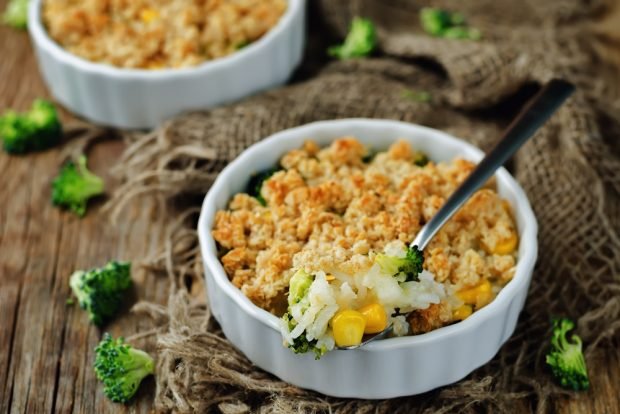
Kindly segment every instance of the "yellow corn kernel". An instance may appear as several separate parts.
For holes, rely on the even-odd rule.
[[[453,311],[453,319],[456,320],[463,320],[470,316],[473,312],[472,306],[470,305],[466,305],[466,304],[461,306]]]
[[[334,275],[328,274],[327,274],[325,278],[328,282],[332,281],[336,279]]]
[[[361,343],[364,332],[366,322],[364,317],[360,312],[353,310],[341,310],[331,320],[333,334],[336,345],[340,347],[355,346]]]
[[[478,288],[475,305],[475,309],[477,310],[485,306],[493,300],[494,295],[492,289],[491,283],[486,279]]]
[[[387,315],[384,308],[380,304],[374,303],[376,304],[370,304],[363,307],[358,310],[364,317],[366,322],[364,333],[367,334],[372,334],[382,332],[387,326]]]
[[[512,253],[516,249],[517,245],[517,235],[512,232],[510,237],[497,243],[493,249],[493,253],[499,255],[504,255]]]
[[[146,8],[141,11],[140,16],[141,20],[146,23],[149,23],[159,18],[159,12],[156,10],[150,8]]]
[[[474,287],[458,291],[456,294],[465,304],[472,305],[477,305],[479,297],[485,297],[489,294],[493,295],[492,294],[491,289],[491,283],[486,279],[478,285]]]

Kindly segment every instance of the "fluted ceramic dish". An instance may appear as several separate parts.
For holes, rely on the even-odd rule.
[[[285,83],[301,60],[305,41],[305,0],[288,0],[288,8],[277,24],[259,40],[228,56],[206,62],[192,68],[149,70],[121,68],[89,61],[68,52],[49,37],[42,22],[41,7],[44,0],[31,0],[29,8],[28,27],[43,77],[54,98],[74,113],[99,124],[123,128],[152,128],[164,120],[187,110],[202,109],[230,102]]]
[[[347,135],[357,137],[362,143],[377,149],[386,148],[399,138],[404,138],[435,161],[448,161],[458,156],[477,162],[484,156],[479,149],[446,133],[417,125],[387,120],[346,119],[314,123],[280,132],[250,147],[224,169],[211,188],[204,201],[198,227],[202,255],[204,260],[209,306],[227,338],[257,366],[296,386],[314,390],[330,396],[377,399],[418,394],[458,381],[491,359],[513,332],[525,301],[537,254],[537,223],[526,195],[509,173],[503,168],[496,173],[499,194],[508,200],[513,207],[519,235],[518,259],[514,278],[503,288],[492,302],[463,321],[420,335],[379,340],[357,350],[329,352],[318,361],[313,354],[297,355],[283,346],[277,317],[256,306],[230,282],[217,256],[216,245],[211,233],[216,211],[225,208],[234,194],[243,191],[251,173],[274,166],[285,152],[300,147],[306,139],[312,139],[322,146],[329,145],[334,139]]]

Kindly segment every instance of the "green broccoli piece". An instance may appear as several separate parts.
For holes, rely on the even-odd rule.
[[[546,356],[546,362],[550,367],[553,375],[563,387],[575,390],[587,390],[589,387],[589,380],[585,360],[582,351],[582,341],[575,333],[571,337],[572,342],[568,342],[566,336],[567,332],[574,328],[574,324],[571,320],[564,318],[553,320],[553,332],[551,342],[551,347]]]
[[[301,268],[291,277],[289,283],[288,302],[289,306],[299,303],[305,298],[311,285],[314,281],[314,277]]]
[[[431,94],[429,92],[425,91],[403,90],[402,95],[403,98],[411,100],[417,102],[426,103],[431,102],[432,98]]]
[[[122,337],[115,340],[106,332],[103,339],[95,349],[96,355],[94,366],[95,372],[98,379],[103,382],[105,395],[114,402],[125,403],[135,394],[142,380],[149,375],[155,374],[155,367],[153,358],[145,352],[125,343]]]
[[[422,273],[423,267],[424,257],[421,250],[418,249],[417,246],[412,246],[407,249],[405,257],[396,257],[383,254],[378,254],[375,260],[383,272],[390,274],[394,276],[404,275],[404,281],[419,281],[419,273]]]
[[[314,352],[316,360],[320,359],[327,351],[325,346],[318,347],[316,339],[309,341],[306,336],[305,331],[301,335],[294,339],[292,344],[288,344],[288,348],[292,350],[296,354],[301,354],[309,352]],[[289,330],[293,330],[297,324],[288,312],[283,315],[282,319],[288,324]]]
[[[465,19],[462,14],[435,8],[426,7],[421,9],[419,14],[421,26],[425,31],[433,36],[454,39],[460,39],[479,40],[481,37],[481,33],[478,29],[468,27]]]
[[[337,45],[333,46],[328,49],[328,54],[339,59],[347,59],[367,56],[375,49],[377,42],[376,30],[374,25],[370,20],[357,17],[355,17],[352,22],[348,33],[342,45]]]
[[[445,10],[426,7],[421,9],[419,14],[422,27],[426,32],[434,36],[441,36],[441,35],[445,29],[452,26],[451,14]]]
[[[290,314],[290,308],[295,305],[300,306],[305,310],[308,306],[307,301],[307,297],[310,287],[314,280],[314,276],[308,273],[304,269],[299,269],[291,278],[289,282],[288,302],[289,308],[289,312],[285,313],[282,318],[287,325],[289,332],[296,328],[297,323]],[[314,352],[316,360],[321,358],[327,351],[325,346],[318,347],[316,338],[310,341],[306,337],[305,331],[301,335],[294,339],[292,344],[287,345],[294,353],[299,354],[310,352]]]
[[[103,194],[104,190],[104,181],[99,177],[91,172],[87,168],[87,157],[81,156],[76,162],[70,161],[64,165],[57,176],[52,183],[52,201],[54,205],[64,207],[69,209],[82,218],[86,212],[87,203],[90,198]]]
[[[62,127],[55,108],[51,102],[39,99],[33,102],[31,109],[27,112],[21,114],[10,110],[4,113],[0,118],[0,139],[2,139],[4,149],[9,153],[16,154],[20,154],[32,151],[37,151],[46,149],[58,144],[62,136]]]
[[[251,196],[255,198],[259,201],[261,205],[266,206],[267,204],[261,193],[262,187],[265,181],[267,180],[274,174],[281,170],[278,168],[272,168],[267,170],[253,174],[250,179],[246,187],[246,192]]]
[[[27,27],[28,9],[29,0],[9,0],[3,16],[3,22],[8,25],[18,29],[24,29]]]
[[[450,39],[460,39],[479,40],[481,37],[481,33],[478,29],[474,28],[462,27],[451,27],[446,29],[442,35],[442,37]]]
[[[428,164],[429,160],[427,156],[422,152],[417,152],[414,157],[414,163],[416,166],[423,167]]]
[[[125,292],[132,284],[130,272],[131,263],[127,262],[122,262],[112,261],[102,268],[97,268],[86,271],[76,271],[71,275],[69,284],[80,306],[88,312],[89,318],[95,325],[100,326],[116,313],[122,301]]]

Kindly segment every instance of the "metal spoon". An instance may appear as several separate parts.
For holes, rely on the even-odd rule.
[[[459,186],[429,222],[423,226],[411,244],[421,250],[425,248],[433,237],[443,226],[460,208],[495,172],[500,167],[546,122],[575,90],[574,85],[562,80],[551,80],[529,102],[505,131],[502,138],[477,166],[464,182]],[[372,336],[365,336],[360,344],[347,347],[338,347],[337,349],[349,350],[358,348],[375,340],[385,338],[391,331],[394,326],[390,325],[383,331]]]

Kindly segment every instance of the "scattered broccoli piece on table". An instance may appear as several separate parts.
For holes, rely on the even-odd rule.
[[[589,387],[589,380],[585,361],[582,349],[582,341],[575,333],[571,337],[571,342],[567,341],[566,333],[574,328],[574,324],[571,320],[564,318],[553,320],[553,331],[551,341],[551,347],[546,356],[546,362],[550,367],[553,375],[563,387],[575,390],[587,390]]]
[[[106,266],[85,271],[77,271],[72,274],[70,278],[70,286],[81,308],[85,309],[88,313],[90,319],[95,325],[100,326],[116,313],[123,299],[125,292],[132,284],[130,272],[131,263],[127,262],[110,261]]]
[[[442,9],[426,7],[421,9],[419,15],[422,28],[428,33],[434,36],[439,37],[455,39],[460,39],[479,40],[481,37],[481,33],[478,29],[467,26],[466,20],[462,14],[454,12],[450,12]]]
[[[88,170],[87,165],[87,157],[81,156],[76,162],[70,161],[63,166],[57,176],[52,183],[52,201],[54,205],[64,207],[69,209],[82,218],[86,214],[87,203],[89,199],[104,193],[104,181],[99,177]]]
[[[253,174],[250,179],[247,185],[246,192],[251,196],[255,198],[264,206],[267,204],[261,193],[262,187],[265,181],[271,177],[274,174],[281,170],[278,168],[272,168],[267,170]]]
[[[0,118],[0,138],[2,139],[4,148],[8,153],[19,154],[47,149],[59,143],[62,136],[62,127],[55,108],[51,102],[39,99],[34,101],[30,110],[24,113],[19,113],[10,110],[4,113]]]
[[[105,395],[115,402],[126,403],[136,392],[142,380],[149,375],[154,374],[155,367],[153,358],[145,352],[124,343],[124,338],[113,339],[107,332],[95,350],[96,354],[94,366],[95,372],[98,379],[103,382]]]
[[[357,17],[355,17],[352,22],[348,33],[343,44],[330,47],[328,50],[328,54],[339,59],[347,59],[368,56],[375,49],[377,42],[376,30],[374,25],[370,20]]]
[[[379,265],[383,271],[394,276],[405,274],[405,281],[419,281],[419,273],[422,273],[424,258],[422,251],[417,248],[417,246],[412,246],[407,248],[407,251],[405,257],[396,257],[383,254],[378,254],[375,260]]]
[[[24,29],[27,27],[28,7],[29,0],[9,0],[2,18],[3,22],[8,25],[18,29]]]
[[[426,91],[425,91],[404,90],[402,93],[402,97],[413,101],[418,102],[426,103],[431,101],[432,97],[430,93]]]

